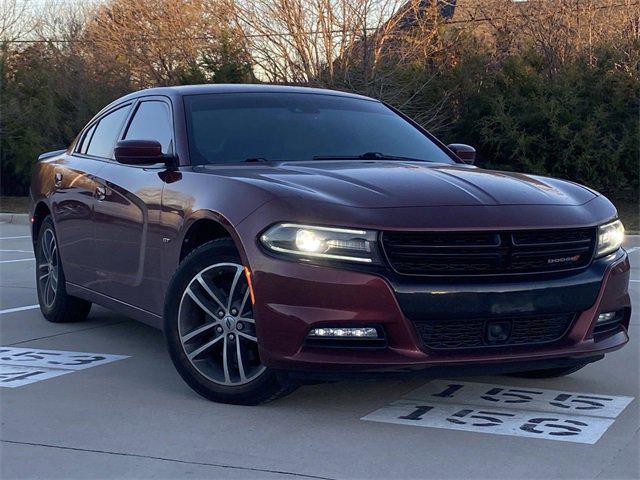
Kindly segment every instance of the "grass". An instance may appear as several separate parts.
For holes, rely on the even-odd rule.
[[[626,231],[631,232],[640,232],[640,201],[624,200],[612,200],[618,211],[620,217],[625,227]]]
[[[640,232],[640,202],[627,199],[625,200],[613,200],[627,231],[632,232]],[[28,201],[28,197],[20,197],[2,196],[0,199],[0,213],[27,213]]]
[[[0,213],[28,213],[28,197],[0,196]]]

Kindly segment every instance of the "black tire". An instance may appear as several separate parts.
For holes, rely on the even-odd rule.
[[[36,280],[38,300],[42,314],[49,321],[55,323],[67,323],[84,321],[90,312],[92,304],[85,300],[67,294],[63,266],[57,250],[57,239],[53,222],[51,216],[47,216],[43,221],[40,227],[35,247],[36,259]],[[45,252],[44,247],[45,238],[53,241],[53,247],[51,252]],[[47,271],[51,278],[43,279]],[[51,261],[47,258],[47,254],[51,257]],[[51,245],[50,240],[46,243]]]
[[[185,382],[197,393],[211,401],[240,405],[256,405],[284,396],[297,388],[285,373],[272,370],[261,366],[258,375],[247,383],[236,385],[216,382],[202,372],[203,368],[196,368],[195,363],[188,358],[186,349],[191,348],[184,345],[180,335],[179,318],[184,322],[185,314],[179,317],[182,299],[187,296],[185,291],[197,278],[210,269],[215,269],[220,264],[226,265],[234,264],[241,268],[242,261],[232,240],[225,238],[215,240],[202,245],[189,254],[179,265],[170,282],[164,309],[164,330],[169,354],[176,369]],[[204,354],[198,354],[200,364],[205,363],[209,366],[216,364],[218,357],[224,357],[224,353],[214,352],[213,347]],[[206,321],[199,326],[222,325],[224,320],[211,321],[211,316],[201,312]],[[221,336],[226,349],[228,333],[219,334],[211,332],[213,340]],[[240,334],[236,334],[236,342],[240,342]],[[225,371],[225,381],[229,374]],[[237,316],[243,316],[241,310]],[[204,343],[212,343],[210,339]]]
[[[580,363],[575,365],[564,367],[553,368],[549,369],[537,370],[518,372],[510,374],[510,376],[518,377],[523,378],[540,379],[562,377],[576,372],[584,368],[587,364]]]

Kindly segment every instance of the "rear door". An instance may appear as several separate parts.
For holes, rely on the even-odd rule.
[[[100,293],[153,313],[161,314],[164,290],[161,282],[160,255],[162,243],[159,226],[165,165],[141,166],[125,165],[113,161],[100,173],[98,181],[102,184],[102,191],[96,202],[94,222],[96,249],[98,255],[97,280],[94,289]],[[145,97],[134,105],[132,114],[119,139],[157,140],[162,145],[163,153],[169,154],[173,153],[174,136],[171,103],[163,97]]]
[[[71,154],[65,156],[54,166],[54,190],[51,200],[51,204],[61,258],[67,282],[88,287],[96,280],[95,263],[95,251],[93,217],[95,204],[95,195],[99,186],[96,175],[106,166],[103,157],[112,145],[121,129],[129,111],[130,104],[124,104],[110,110],[87,126],[83,131]]]

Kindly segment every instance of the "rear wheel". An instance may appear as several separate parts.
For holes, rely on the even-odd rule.
[[[67,294],[66,290],[64,273],[62,263],[60,258],[55,230],[51,217],[47,216],[43,221],[39,231],[35,248],[36,258],[36,274],[37,292],[40,308],[43,315],[49,322],[60,323],[77,322],[85,320],[91,310],[91,303]]]
[[[219,402],[249,405],[258,404],[280,396],[292,390],[292,386],[286,377],[265,367],[260,360],[250,290],[244,267],[231,240],[222,238],[208,243],[195,250],[181,263],[170,284],[165,311],[165,332],[172,361],[185,382],[198,393],[208,399]]]
[[[570,366],[554,368],[541,370],[537,370],[518,372],[509,375],[524,378],[536,378],[540,379],[549,378],[554,378],[569,375],[578,371],[583,368],[586,364],[582,363]]]

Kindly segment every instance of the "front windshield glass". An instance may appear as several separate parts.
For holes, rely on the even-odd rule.
[[[389,156],[408,157],[432,162],[455,163],[447,154],[409,123],[379,102],[354,98],[320,94],[288,93],[225,93],[221,94],[191,95],[184,97],[190,152],[192,164],[228,163],[245,161],[249,159],[295,161],[312,160],[316,157],[356,157],[368,152],[375,152]]]

